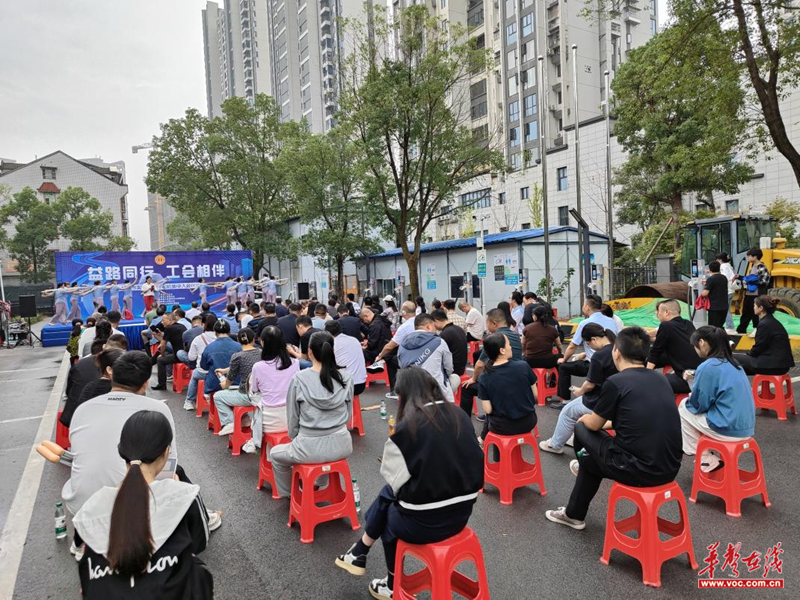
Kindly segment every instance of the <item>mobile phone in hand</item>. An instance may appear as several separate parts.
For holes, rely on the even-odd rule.
[[[157,480],[173,479],[176,472],[177,466],[177,459],[171,457],[167,459],[167,460],[163,469],[155,478]]]

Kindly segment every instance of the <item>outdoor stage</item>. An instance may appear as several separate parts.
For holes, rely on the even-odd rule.
[[[66,346],[72,329],[71,325],[48,325],[43,328],[41,333],[42,345],[45,347]],[[135,320],[131,321],[122,321],[118,330],[128,338],[128,350],[144,349],[140,332],[146,328],[146,323],[142,320]]]

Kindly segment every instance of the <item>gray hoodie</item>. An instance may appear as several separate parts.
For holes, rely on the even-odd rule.
[[[322,436],[327,435],[347,426],[352,413],[353,385],[351,375],[343,369],[340,371],[345,383],[344,387],[334,380],[333,385],[334,389],[332,393],[322,385],[319,373],[310,368],[301,371],[294,376],[288,388],[286,405],[289,437],[295,439],[300,431],[305,436]]]
[[[403,340],[398,353],[399,364],[403,368],[410,366],[418,366],[430,373],[442,389],[446,400],[454,403],[454,395],[450,385],[449,377],[453,372],[453,362],[452,355],[446,343],[433,333],[422,330],[417,330],[407,335]]]

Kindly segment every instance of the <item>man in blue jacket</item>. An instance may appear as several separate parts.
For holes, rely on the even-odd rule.
[[[441,338],[436,335],[435,321],[429,314],[423,313],[415,317],[414,323],[415,331],[405,336],[399,348],[398,359],[400,367],[418,366],[430,373],[442,389],[445,396],[450,402],[454,402],[454,397],[449,378],[453,371],[453,358],[448,346]]]

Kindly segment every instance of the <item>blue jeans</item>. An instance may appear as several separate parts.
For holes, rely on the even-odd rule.
[[[312,367],[312,363],[310,360],[304,359],[299,359],[299,366],[301,370],[305,369],[310,368]]]
[[[187,402],[194,404],[196,403],[198,381],[204,381],[207,374],[200,369],[196,369],[192,372],[192,376],[189,383],[186,399]]]
[[[725,329],[735,329],[731,311],[730,310],[730,306],[731,306],[734,294],[728,294],[728,309],[726,314],[725,325]]]
[[[566,404],[561,411],[553,434],[550,440],[550,445],[554,448],[559,449],[563,448],[569,438],[573,433],[578,419],[584,415],[594,412],[583,405],[582,398],[578,397]]]

